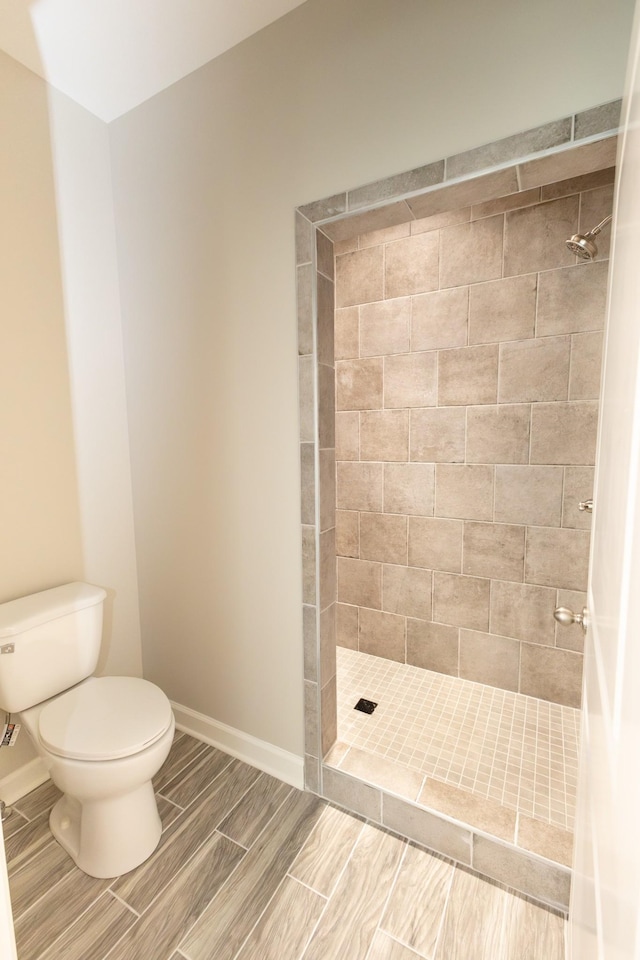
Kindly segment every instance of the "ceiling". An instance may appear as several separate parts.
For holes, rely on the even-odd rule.
[[[0,0],[0,48],[103,120],[109,122],[196,69],[301,4],[305,0]]]

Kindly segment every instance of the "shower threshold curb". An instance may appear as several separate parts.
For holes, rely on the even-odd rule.
[[[572,871],[566,865],[525,849],[517,844],[455,817],[397,794],[377,783],[364,772],[353,777],[330,763],[322,762],[322,797],[428,849],[474,871],[484,877],[498,882],[544,905],[566,914],[569,907]]]

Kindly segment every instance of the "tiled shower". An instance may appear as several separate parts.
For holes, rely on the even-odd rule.
[[[540,131],[444,162],[441,174],[429,167],[407,175],[405,190],[415,190],[415,173],[443,185],[419,194],[331,220],[346,207],[403,193],[401,177],[350,193],[341,211],[339,196],[302,209],[297,222],[307,770],[307,787],[550,904],[567,905],[579,733],[583,638],[580,626],[559,626],[552,615],[558,605],[580,610],[585,606],[591,517],[580,505],[592,497],[609,248],[605,231],[594,263],[579,262],[564,246],[569,236],[593,227],[612,211],[616,139],[598,138],[558,155],[544,155],[486,173],[501,151],[518,157]],[[352,711],[358,696],[381,701],[372,716]],[[447,169],[469,175],[447,185]]]

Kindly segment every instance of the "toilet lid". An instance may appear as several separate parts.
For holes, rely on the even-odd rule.
[[[172,717],[171,705],[165,694],[152,683],[138,678],[124,677],[91,678],[54,700],[43,709],[39,718],[39,737],[45,748],[56,755],[79,760],[94,761],[122,758],[136,753],[158,740],[170,726]]]

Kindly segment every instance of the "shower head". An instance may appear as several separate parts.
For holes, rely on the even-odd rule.
[[[612,216],[608,216],[594,228],[583,235],[578,234],[574,235],[566,241],[567,248],[574,254],[584,260],[593,260],[597,253],[597,246],[594,239],[608,223],[612,220]]]

